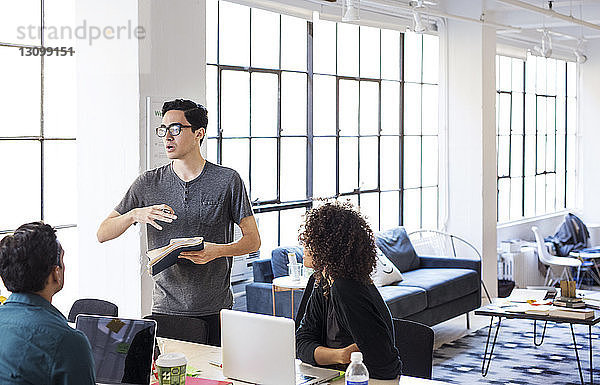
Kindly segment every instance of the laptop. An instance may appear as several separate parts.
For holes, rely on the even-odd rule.
[[[340,372],[335,370],[315,367],[303,363],[295,359],[295,324],[293,320],[286,318],[229,310],[221,310],[222,365],[224,377],[264,385],[312,385],[321,384],[339,376]]]
[[[87,337],[92,348],[92,354],[94,359],[97,384],[150,384],[156,333],[156,321],[143,319],[129,319],[113,317],[86,315],[81,314],[76,317],[76,329],[82,331]]]

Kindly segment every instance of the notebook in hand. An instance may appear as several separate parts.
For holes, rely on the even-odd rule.
[[[172,266],[178,262],[178,257],[181,252],[188,251],[199,251],[204,249],[204,242],[203,237],[192,237],[190,238],[181,238],[171,239],[168,245],[148,251],[147,255],[150,260],[148,263],[148,269],[153,276]]]

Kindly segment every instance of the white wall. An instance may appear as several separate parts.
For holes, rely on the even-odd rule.
[[[118,305],[120,314],[134,316],[139,315],[140,301],[139,245],[137,229],[128,230],[124,236],[104,244],[98,244],[96,233],[99,224],[114,208],[138,173],[139,156],[138,63],[138,43],[136,39],[97,40],[91,46],[84,40],[78,40],[76,45],[78,109],[77,113],[78,175],[79,204],[78,209],[80,298],[92,297],[110,300]],[[83,0],[77,2],[76,11],[77,25],[81,25],[85,19],[87,25],[107,26],[126,25],[130,21],[137,26],[137,2],[112,0],[101,1]]]

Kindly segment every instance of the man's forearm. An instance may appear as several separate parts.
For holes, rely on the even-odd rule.
[[[135,222],[132,211],[125,214],[107,218],[101,224],[98,230],[97,234],[97,238],[100,243],[116,238],[122,234]]]
[[[261,242],[258,233],[250,233],[252,234],[243,235],[242,238],[235,242],[227,244],[217,244],[216,246],[219,251],[218,255],[225,257],[230,257],[242,255],[247,254],[251,252],[257,251],[260,247]]]

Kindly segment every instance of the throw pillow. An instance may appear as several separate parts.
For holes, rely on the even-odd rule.
[[[400,272],[388,258],[377,248],[377,263],[374,270],[371,274],[371,278],[375,286],[379,287],[389,285],[404,280]]]
[[[420,262],[418,257],[409,239],[405,229],[402,227],[397,227],[389,230],[376,233],[375,238],[376,244],[390,261],[398,268],[401,273],[419,268]]]
[[[303,248],[296,246],[290,246],[286,247],[279,247],[273,250],[272,253],[271,264],[274,278],[288,275],[288,253],[293,251],[296,255],[296,258],[298,262],[302,263],[303,259]]]

